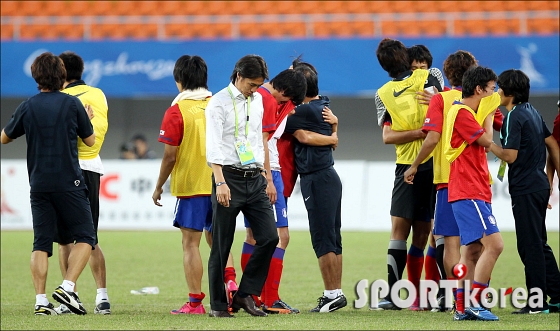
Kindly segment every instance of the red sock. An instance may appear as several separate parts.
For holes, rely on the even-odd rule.
[[[487,284],[483,284],[475,281],[473,281],[472,289],[478,289],[478,293],[477,291],[475,298],[476,302],[479,306],[481,306],[481,294],[484,289],[488,287],[488,285]]]
[[[457,289],[456,294],[456,303],[455,301],[456,307],[456,311],[459,313],[463,314],[464,312],[464,289],[460,288],[462,289]]]
[[[247,264],[254,249],[254,246],[248,243],[244,242],[242,250],[241,261],[241,267],[242,271],[244,271]]]
[[[267,307],[271,307],[275,301],[280,299],[279,297],[278,290],[282,273],[283,267],[283,259],[285,250],[277,247],[274,253],[273,257],[271,261],[267,278],[265,284],[263,288],[264,295],[261,293],[261,299]]]
[[[415,246],[411,245],[407,255],[407,260],[406,264],[407,270],[408,280],[413,283],[417,290],[419,289],[419,283],[421,278],[424,261],[424,256],[423,251]]]
[[[236,283],[236,275],[235,268],[233,267],[226,267],[224,270],[224,281],[226,285],[230,280]]]
[[[203,299],[204,299],[205,295],[202,291],[200,294],[189,293],[189,301],[191,306],[195,308],[201,304]]]
[[[424,263],[425,277],[426,280],[432,280],[436,282],[436,283],[440,281],[440,276],[436,260],[436,249],[430,246],[428,248],[427,254],[426,254]]]

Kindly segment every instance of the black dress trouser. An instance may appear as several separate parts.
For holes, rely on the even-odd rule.
[[[244,214],[251,228],[256,242],[254,250],[247,264],[239,285],[239,291],[259,296],[266,280],[271,259],[279,240],[271,203],[266,193],[267,182],[265,177],[259,174],[254,177],[244,177],[240,175],[224,171],[223,174],[231,194],[230,206],[226,208],[218,203],[216,197],[216,187],[213,183],[212,194],[212,207],[213,211],[212,226],[212,245],[208,264],[210,303],[212,310],[223,311],[229,309],[224,284],[224,271],[234,238],[236,225],[236,219],[240,211]]]
[[[527,290],[530,298],[532,288],[540,288],[543,292],[545,302],[548,295],[551,299],[551,303],[560,303],[560,272],[553,251],[547,243],[547,236],[545,220],[548,200],[549,200],[550,190],[542,190],[542,191],[511,197],[513,214],[514,215],[516,232],[518,253],[524,265]],[[544,310],[549,306],[545,303]]]

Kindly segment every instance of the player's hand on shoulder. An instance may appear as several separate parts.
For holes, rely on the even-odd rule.
[[[86,113],[87,113],[90,120],[94,118],[94,114],[93,109],[91,106],[92,105],[87,104],[85,105],[84,106],[84,107],[86,111]]]
[[[334,124],[338,124],[338,120],[337,116],[335,116],[331,109],[326,106],[325,106],[322,111],[323,117],[325,121],[326,122],[332,125]]]

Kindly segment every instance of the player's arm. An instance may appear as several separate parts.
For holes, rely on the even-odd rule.
[[[547,166],[546,166],[548,178],[552,188],[552,186],[554,171],[560,175],[560,148],[557,142],[554,137],[551,135],[545,138],[545,143],[548,151]]]
[[[441,135],[438,131],[428,131],[427,135],[416,158],[408,169],[404,172],[404,181],[409,184],[413,184],[413,180],[418,168],[422,161],[426,159],[433,151],[437,145],[440,139]]]
[[[93,134],[88,137],[84,138],[82,138],[83,142],[89,147],[93,146],[95,143],[95,131]]]
[[[292,134],[300,143],[311,146],[334,146],[338,144],[338,140],[337,133],[333,132],[330,136],[302,129],[298,129]]]
[[[382,135],[384,144],[403,144],[411,142],[418,139],[423,139],[427,136],[421,129],[405,131],[393,131],[390,125],[383,125],[383,131]]]
[[[156,206],[162,206],[159,201],[161,200],[161,195],[163,192],[163,186],[167,180],[173,169],[175,165],[176,161],[176,156],[178,147],[167,144],[165,144],[164,150],[164,154],[162,160],[159,174],[155,189],[152,196],[153,201]]]
[[[14,139],[9,138],[6,134],[4,130],[5,129],[2,129],[1,136],[1,142],[2,144],[6,144],[12,142]]]
[[[492,118],[494,114],[490,113],[486,118],[483,123],[483,132],[481,136],[476,139],[476,142],[480,145],[486,148],[490,148],[491,145],[496,146],[493,142],[493,118]],[[517,155],[517,150],[515,156],[516,159]]]
[[[276,202],[277,196],[277,192],[275,186],[273,182],[272,174],[270,164],[270,157],[268,145],[268,138],[270,134],[269,132],[263,132],[262,135],[263,135],[264,157],[264,167],[266,171],[264,175],[267,181],[266,193],[270,200],[272,205]]]

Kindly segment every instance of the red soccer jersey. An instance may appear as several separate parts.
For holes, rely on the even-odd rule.
[[[165,113],[163,118],[159,136],[158,141],[172,146],[179,146],[182,140],[184,131],[184,127],[183,118],[180,109],[177,103],[169,108]]]
[[[444,103],[443,98],[440,94],[436,94],[431,99],[424,123],[422,129],[425,132],[430,131],[434,131],[440,134],[442,133],[443,121],[443,115]]]
[[[257,92],[261,94],[262,96],[264,112],[263,111],[262,128],[262,132],[268,132],[270,140],[272,136],[277,127],[276,122],[276,112],[278,107],[278,103],[276,99],[272,95],[269,90],[261,86],[258,88]]]
[[[278,152],[280,156],[279,161],[281,169],[281,174],[284,186],[284,197],[290,197],[292,193],[296,183],[298,174],[296,168],[294,150],[294,143],[295,137],[288,133],[284,133],[277,142],[277,146]]]
[[[461,154],[451,163],[450,174],[448,189],[448,201],[453,202],[458,200],[469,199],[481,200],[486,202],[491,203],[492,192],[489,183],[489,174],[488,165],[485,148],[475,142],[485,131],[478,123],[472,114],[467,109],[460,109],[456,118],[451,139],[451,146],[455,148],[459,147],[465,140],[468,144]]]
[[[560,146],[560,112],[556,117],[554,121],[552,134]]]

